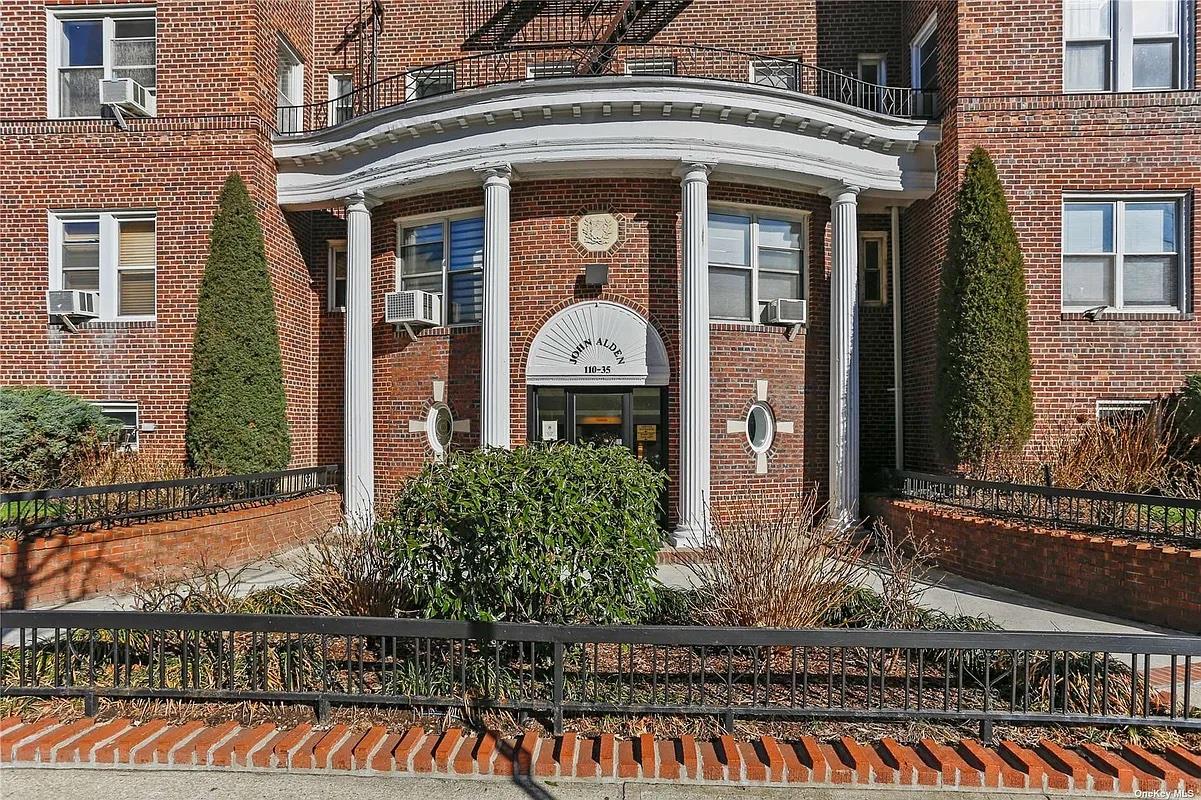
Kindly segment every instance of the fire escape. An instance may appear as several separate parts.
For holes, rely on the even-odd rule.
[[[579,74],[600,74],[607,71],[617,49],[620,45],[647,43],[690,4],[693,0],[463,0],[464,49],[475,51],[500,51],[523,48],[555,48],[569,51]]]

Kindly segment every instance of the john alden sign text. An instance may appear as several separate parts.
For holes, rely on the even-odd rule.
[[[527,367],[527,383],[534,385],[576,385],[599,384],[630,386],[659,386],[668,384],[669,372],[665,348],[656,330],[635,311],[619,304],[605,301],[590,301],[573,305],[559,312],[546,323],[533,340]]]

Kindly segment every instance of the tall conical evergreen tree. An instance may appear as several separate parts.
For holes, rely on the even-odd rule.
[[[225,181],[212,227],[209,253],[199,295],[186,435],[188,458],[194,469],[206,472],[247,473],[284,469],[290,460],[290,448],[277,321],[261,228],[251,199],[240,176],[234,173]]]
[[[978,147],[970,154],[952,225],[949,258],[944,272],[940,322],[939,392],[941,427],[948,455],[958,463],[978,463],[992,455],[1020,450],[1029,438],[1033,427],[1033,406],[1026,292],[1023,258],[996,169],[986,150]]]

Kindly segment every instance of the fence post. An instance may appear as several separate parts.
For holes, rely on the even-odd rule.
[[[329,700],[323,695],[318,697],[314,707],[315,716],[318,723],[324,723],[329,720],[331,709]]]
[[[83,697],[84,715],[85,717],[94,718],[97,714],[97,700],[95,692],[86,692]]]
[[[991,745],[993,742],[993,721],[987,718],[980,721],[980,738],[982,743],[986,745]]]
[[[564,697],[564,666],[563,662],[564,652],[564,644],[556,640],[553,644],[553,681],[552,692],[553,718],[553,734],[558,736],[563,734],[563,712],[562,705]]]

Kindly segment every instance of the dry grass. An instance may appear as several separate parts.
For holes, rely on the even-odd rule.
[[[86,454],[75,467],[78,471],[78,486],[101,486],[181,479],[190,476],[185,467],[180,461],[155,457],[142,452],[110,448],[105,448]]]
[[[319,615],[393,617],[405,612],[413,607],[412,595],[403,576],[397,574],[395,555],[384,543],[379,532],[371,527],[364,530],[344,522],[332,526],[314,540],[303,552],[298,562],[290,568],[303,590],[294,594],[298,613]]]
[[[702,622],[714,625],[793,628],[821,626],[833,611],[841,607],[862,582],[865,541],[844,527],[821,523],[815,491],[802,491],[791,497],[777,510],[760,501],[721,513],[714,513],[702,547],[683,555],[682,564],[696,580],[696,585],[705,587],[708,604],[696,610]]]

